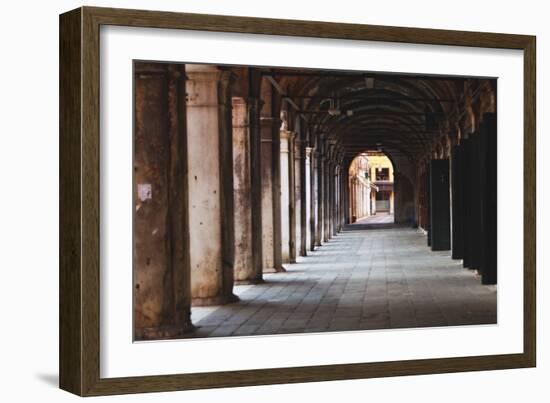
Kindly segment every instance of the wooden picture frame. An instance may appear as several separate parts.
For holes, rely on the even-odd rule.
[[[60,15],[60,388],[79,395],[86,396],[270,384],[319,381],[531,367],[536,365],[536,293],[535,283],[536,251],[536,151],[535,143],[536,81],[535,74],[536,48],[534,36],[317,22],[101,8],[82,7]],[[99,251],[100,238],[99,223],[99,157],[99,115],[100,29],[102,25],[181,29],[235,33],[243,33],[459,46],[524,50],[524,214],[523,221],[524,241],[523,250],[524,302],[523,353],[495,355],[315,366],[116,378],[100,378]]]

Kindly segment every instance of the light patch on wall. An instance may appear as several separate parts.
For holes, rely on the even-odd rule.
[[[143,202],[147,200],[152,199],[152,185],[150,184],[139,184],[137,185],[138,197],[142,203]]]

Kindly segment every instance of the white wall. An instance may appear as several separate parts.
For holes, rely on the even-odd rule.
[[[23,1],[3,3],[2,44],[2,61],[0,65],[1,116],[0,121],[0,167],[2,188],[0,206],[0,265],[2,269],[0,366],[3,386],[0,392],[2,400],[11,402],[39,400],[49,402],[78,401],[75,397],[57,389],[58,338],[58,241],[58,14],[81,5],[80,1],[33,2]],[[550,133],[550,118],[541,112],[550,109],[549,77],[543,73],[550,70],[550,32],[544,2],[527,0],[520,3],[465,1],[450,3],[431,1],[360,2],[349,0],[326,3],[285,0],[270,2],[197,0],[189,1],[150,0],[90,1],[86,5],[110,6],[192,12],[319,20],[342,22],[534,34],[538,35],[538,173],[550,171],[550,158],[541,158],[550,152],[549,138],[541,133]],[[548,228],[550,224],[548,211],[540,208],[538,214],[538,306],[539,340],[537,369],[439,375],[216,390],[170,393],[162,394],[163,401],[231,402],[332,401],[341,399],[362,401],[366,400],[441,402],[487,401],[514,402],[520,399],[544,403],[548,398],[547,382],[550,367],[549,338],[550,277],[544,268],[549,267],[550,257],[542,246],[549,241]],[[102,401],[152,402],[159,400],[159,394],[103,398]],[[539,180],[538,207],[548,204],[549,183]]]

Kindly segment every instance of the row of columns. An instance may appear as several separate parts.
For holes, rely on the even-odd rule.
[[[364,217],[371,215],[371,188],[369,182],[359,177],[355,176],[350,179],[350,187],[351,209],[351,222],[353,222]]]
[[[263,281],[263,274],[284,271],[284,265],[293,262],[335,236],[349,218],[348,173],[344,167],[342,147],[323,134],[309,132],[292,110],[287,110],[275,88],[254,69],[238,71],[206,65],[152,64],[135,62],[136,99],[134,250],[134,335],[137,340],[178,337],[194,328],[190,318],[191,306],[225,304],[239,300],[233,292],[233,284],[255,284]]]

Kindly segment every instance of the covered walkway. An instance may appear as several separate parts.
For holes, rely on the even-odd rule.
[[[340,234],[296,263],[288,266],[286,273],[264,274],[265,283],[253,285],[234,286],[234,291],[240,298],[239,302],[222,306],[192,307],[192,321],[198,327],[189,337],[243,336],[251,335],[313,332],[484,324],[496,323],[496,286],[482,285],[474,271],[464,269],[460,261],[452,260],[450,251],[434,252],[425,246],[425,237],[419,230],[401,227],[375,230],[361,228],[361,224],[346,225]]]
[[[134,62],[134,163],[133,262],[134,340],[150,340],[170,338],[436,326],[495,323],[497,271],[496,78],[271,67],[143,62]]]

